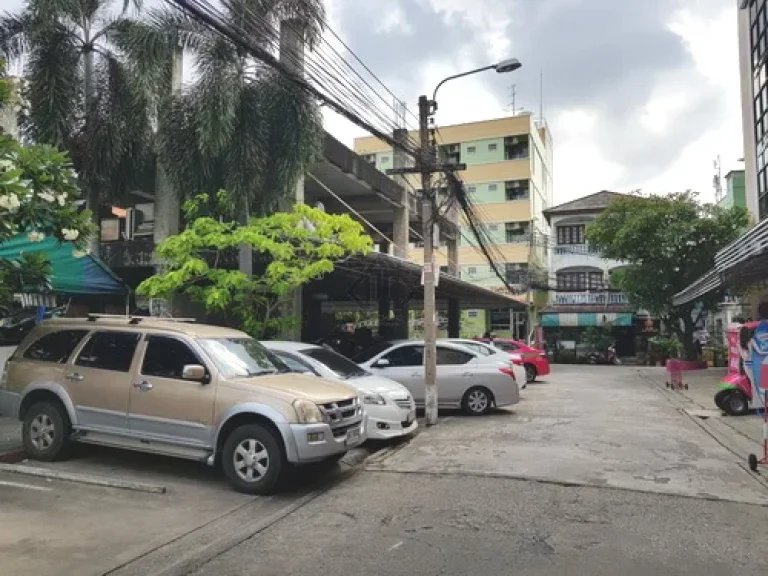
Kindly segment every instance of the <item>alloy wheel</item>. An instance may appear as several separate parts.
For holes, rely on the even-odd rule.
[[[489,405],[489,400],[487,394],[481,390],[474,390],[468,395],[467,404],[472,412],[481,413],[487,409]]]
[[[266,475],[269,468],[269,455],[267,449],[260,441],[251,438],[243,440],[237,447],[233,454],[234,468],[238,476],[243,480],[250,483],[259,481]]]
[[[42,452],[47,451],[53,444],[55,436],[55,426],[53,420],[46,414],[38,414],[32,421],[30,427],[30,439],[34,447]]]

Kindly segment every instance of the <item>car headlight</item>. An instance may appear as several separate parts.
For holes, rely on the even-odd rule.
[[[366,393],[362,396],[364,404],[381,405],[387,404],[382,395],[375,393]]]
[[[297,415],[298,422],[302,424],[312,424],[325,422],[325,416],[318,406],[313,402],[307,400],[299,399],[292,402]]]

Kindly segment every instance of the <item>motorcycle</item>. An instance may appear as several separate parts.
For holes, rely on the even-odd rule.
[[[588,354],[587,359],[588,363],[592,365],[605,364],[620,365],[621,361],[617,355],[614,347],[610,345],[606,351],[593,351]]]

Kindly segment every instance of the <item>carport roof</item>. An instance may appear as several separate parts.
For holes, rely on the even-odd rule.
[[[361,287],[364,291],[370,281],[381,279],[396,282],[408,290],[409,299],[415,301],[423,300],[423,288],[421,284],[422,266],[410,261],[379,252],[373,252],[366,255],[359,255],[336,264],[334,272],[309,287],[311,291],[327,292],[330,300],[368,300],[367,295],[356,295],[356,288]],[[526,305],[514,298],[470,283],[441,272],[435,298],[439,300],[458,300],[461,308],[476,308],[480,309],[503,308],[525,309]]]

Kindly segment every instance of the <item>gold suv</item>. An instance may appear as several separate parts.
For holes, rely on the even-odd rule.
[[[9,359],[0,379],[0,414],[14,416],[23,421],[23,440],[29,458],[48,461],[64,458],[73,441],[117,447],[221,464],[225,474],[236,490],[254,494],[268,493],[275,485],[287,463],[298,464],[338,458],[365,440],[366,416],[356,391],[344,384],[293,372],[275,356],[243,332],[215,326],[139,317],[108,317],[92,315],[85,319],[53,319],[37,325]]]

